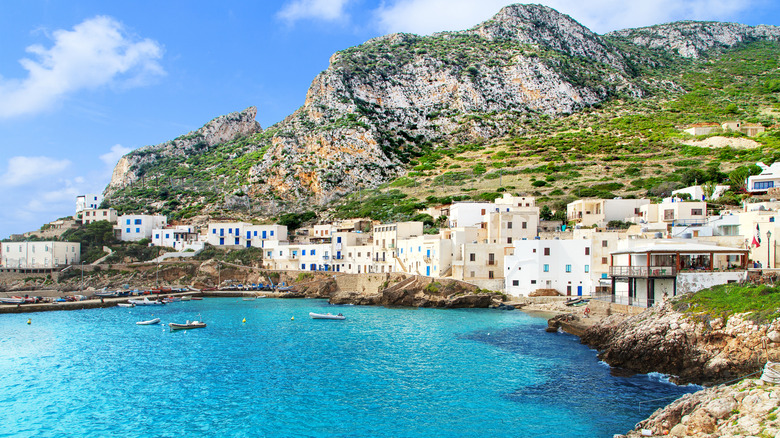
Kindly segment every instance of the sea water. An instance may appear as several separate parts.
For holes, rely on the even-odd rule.
[[[517,311],[412,309],[328,305],[324,300],[207,298],[202,301],[179,302],[168,305],[0,315],[0,436],[73,437],[131,436],[158,437],[604,437],[626,432],[673,398],[697,388],[674,386],[655,374],[618,377],[573,335],[545,332],[546,320]],[[207,323],[207,328],[171,332],[165,323],[199,319]],[[308,312],[344,313],[346,320],[313,320]],[[164,325],[139,326],[134,322],[160,317]]]

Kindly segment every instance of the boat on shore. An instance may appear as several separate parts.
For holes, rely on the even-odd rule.
[[[15,297],[4,297],[0,298],[0,304],[21,304],[26,303],[26,299],[22,297],[18,297],[14,296]]]
[[[130,308],[135,307],[135,304],[131,303],[118,303],[117,306],[120,307]]]
[[[139,321],[135,323],[138,325],[152,325],[160,323],[160,318],[154,318],[154,319],[143,321]]]
[[[186,329],[202,328],[206,327],[206,323],[199,321],[188,321],[184,324],[176,323],[169,323],[169,328],[170,326],[171,331]]]
[[[334,315],[330,313],[323,314],[311,312],[309,314],[312,319],[324,319],[339,320],[343,320],[347,318],[340,313],[338,315]]]

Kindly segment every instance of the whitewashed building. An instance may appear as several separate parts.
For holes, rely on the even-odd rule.
[[[780,162],[776,162],[769,166],[761,162],[755,164],[762,169],[761,174],[749,176],[746,182],[746,190],[750,193],[756,193],[765,192],[769,190],[780,186]]]
[[[594,290],[590,271],[591,259],[591,241],[584,239],[577,240],[525,240],[515,241],[513,246],[504,258],[505,274],[505,290],[507,294],[518,296],[527,296],[538,289],[555,289],[560,295],[573,296],[590,295]]]
[[[277,246],[279,242],[288,242],[286,226],[274,224],[270,225],[255,225],[243,222],[218,222],[209,224],[206,236],[207,243],[217,247],[245,248],[254,247],[260,248],[273,247]]]
[[[76,201],[76,215],[86,209],[92,209],[94,210],[99,209],[101,204],[103,200],[103,195],[99,194],[86,194],[77,196]]]
[[[399,240],[423,235],[424,224],[421,222],[400,222],[396,223],[375,225],[373,229],[373,244],[371,250],[373,254],[373,267],[370,271],[376,273],[397,272],[400,267],[397,261],[398,252],[397,248]]]
[[[151,240],[152,246],[158,246],[172,248],[178,251],[192,250],[197,251],[203,249],[206,243],[200,239],[200,234],[193,226],[185,225],[176,225],[178,226],[156,229],[153,230]]]
[[[50,241],[25,241],[23,242],[3,242],[0,246],[2,249],[2,259],[3,267],[7,269],[54,269],[68,265],[80,263],[80,243],[72,242]]]
[[[138,241],[144,239],[152,239],[152,230],[163,228],[167,225],[167,217],[163,215],[122,215],[118,217],[117,223],[114,227],[115,237],[120,240],[125,241]]]
[[[703,201],[675,201],[671,202],[665,202],[658,204],[648,204],[640,207],[640,215],[642,223],[663,223],[669,225],[698,225],[705,224],[707,220],[707,203]]]

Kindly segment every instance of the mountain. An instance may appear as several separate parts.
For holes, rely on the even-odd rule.
[[[312,81],[303,106],[281,122],[263,131],[254,120],[255,107],[215,119],[199,130],[164,144],[141,148],[122,158],[106,191],[107,201],[123,210],[145,209],[185,217],[201,213],[220,215],[262,214],[274,215],[284,211],[299,211],[311,205],[327,205],[347,195],[376,187],[409,173],[424,158],[439,151],[448,153],[498,138],[533,136],[546,121],[592,112],[612,102],[635,102],[685,92],[679,69],[690,68],[697,58],[755,41],[778,41],[780,29],[770,26],[751,27],[738,24],[683,22],[597,35],[566,15],[541,5],[514,5],[503,8],[495,17],[469,30],[422,36],[394,33],[333,54],[329,67]],[[532,161],[519,159],[512,162],[515,168],[527,167]]]

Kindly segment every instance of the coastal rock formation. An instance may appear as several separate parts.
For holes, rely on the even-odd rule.
[[[330,304],[378,305],[385,306],[452,308],[488,308],[500,302],[500,295],[486,291],[481,291],[475,286],[454,280],[434,279],[426,277],[409,276],[393,277],[398,282],[387,287],[382,287],[375,291],[371,290],[363,291],[339,291],[331,297]]]
[[[699,438],[710,437],[777,437],[780,433],[780,421],[775,413],[780,407],[780,386],[765,383],[755,379],[747,379],[732,386],[721,385],[685,395],[667,406],[656,411],[651,417],[637,424],[636,429],[625,435],[616,435],[616,438],[634,438],[648,435],[642,431],[650,431],[652,436],[689,437]]]
[[[589,328],[581,338],[582,342],[599,350],[599,357],[610,365],[642,373],[657,372],[671,375],[673,381],[680,384],[695,383],[708,385],[736,379],[758,371],[768,358],[780,359],[780,344],[774,340],[780,340],[780,320],[760,324],[748,319],[747,315],[733,315],[727,319],[685,314],[675,311],[667,301],[660,306],[648,309],[642,313],[631,317],[615,316],[608,317]]]

